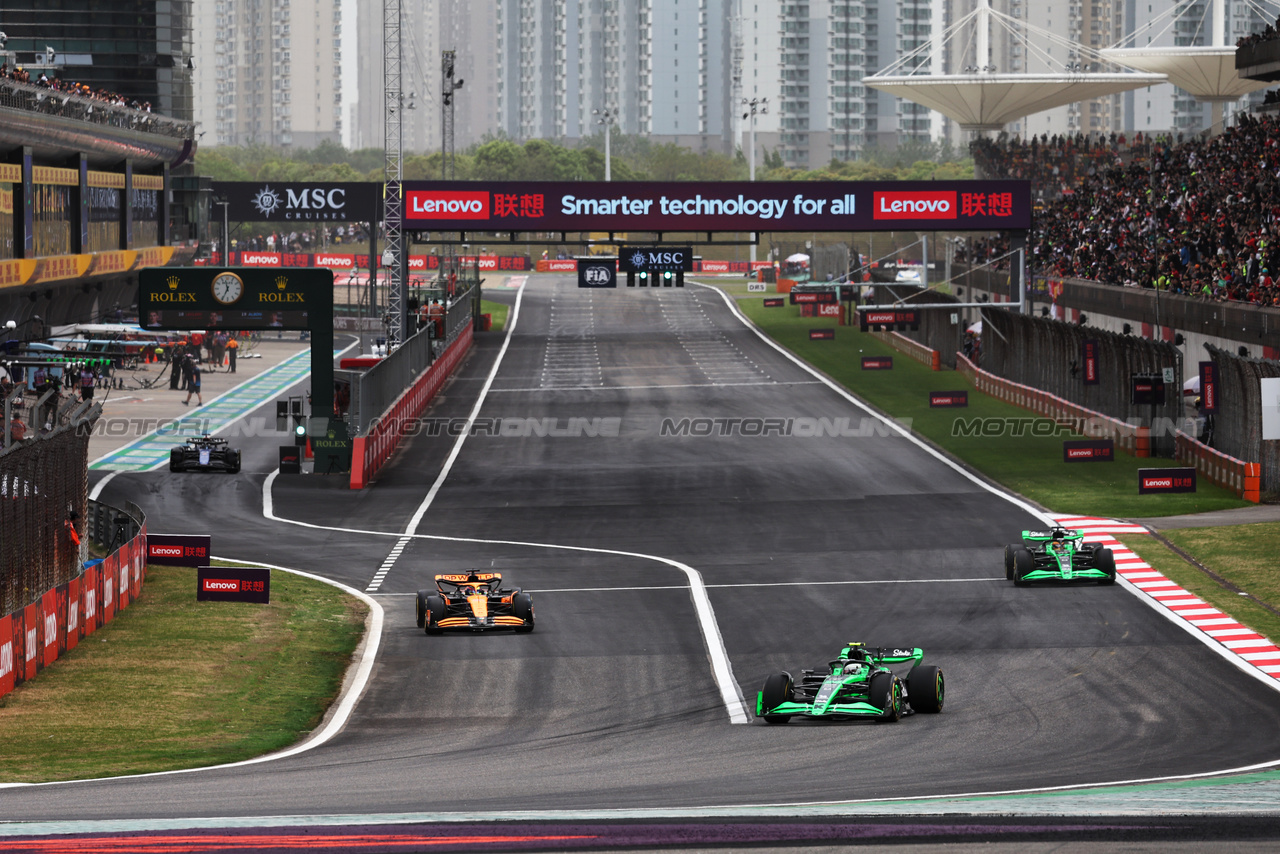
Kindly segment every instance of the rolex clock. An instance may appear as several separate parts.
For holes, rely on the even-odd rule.
[[[219,302],[223,304],[231,304],[240,299],[244,291],[244,284],[241,278],[233,272],[223,272],[214,277],[212,284],[212,295]]]

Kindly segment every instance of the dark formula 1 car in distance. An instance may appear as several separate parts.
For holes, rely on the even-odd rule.
[[[473,571],[465,574],[440,574],[435,576],[436,591],[418,590],[416,600],[417,625],[428,634],[438,634],[451,629],[477,631],[497,629],[513,629],[517,632],[531,632],[534,628],[534,614],[531,596],[518,588],[501,588],[502,575],[498,573],[478,573]]]
[[[944,700],[944,678],[940,667],[920,664],[924,653],[920,648],[869,648],[860,643],[850,643],[823,669],[803,670],[797,682],[787,671],[769,676],[757,697],[756,715],[769,724],[785,724],[794,715],[837,720],[863,718],[894,722],[913,712],[937,713],[942,711]],[[888,665],[909,663],[913,665],[904,678],[891,670]]]
[[[1095,582],[1105,585],[1115,584],[1116,570],[1113,553],[1108,548],[1083,542],[1084,531],[1055,527],[1047,531],[1022,531],[1023,545],[1006,545],[1004,552],[1006,577],[1020,587],[1037,582]]]
[[[237,473],[241,468],[241,451],[229,446],[228,440],[204,435],[187,439],[186,444],[171,448],[169,468],[172,472],[199,471]]]

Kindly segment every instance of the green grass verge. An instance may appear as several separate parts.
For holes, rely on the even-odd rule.
[[[485,300],[481,300],[481,314],[490,314],[492,319],[491,331],[501,331],[505,329],[505,323],[509,312],[509,308],[506,304]]]
[[[800,318],[798,306],[764,308],[762,297],[738,297],[737,304],[762,331],[862,399],[898,419],[912,419],[910,428],[997,482],[1056,512],[1124,518],[1158,517],[1250,506],[1233,494],[1201,479],[1196,494],[1137,495],[1138,468],[1178,466],[1178,462],[1166,459],[1139,459],[1117,452],[1115,462],[1066,464],[1062,460],[1062,440],[1080,437],[1062,434],[1048,436],[1018,435],[1007,429],[1001,436],[959,434],[962,425],[977,419],[1028,419],[1034,414],[976,390],[958,371],[935,371],[854,327],[838,327],[833,319]],[[962,409],[931,409],[927,404],[929,391],[968,390],[969,407]],[[892,355],[895,365],[891,371],[861,371],[861,356]],[[811,328],[836,327],[835,340],[810,341],[807,334]]]
[[[1272,607],[1280,607],[1280,574],[1276,574],[1276,543],[1280,542],[1280,523],[1257,524],[1163,531],[1161,535],[1222,578]],[[1183,587],[1249,627],[1273,640],[1280,639],[1280,617],[1255,601],[1219,584],[1216,580],[1186,561],[1154,537],[1141,535],[1125,535],[1119,538],[1152,567]]]
[[[273,572],[270,605],[195,601],[195,569],[151,566],[140,599],[34,679],[0,700],[0,782],[38,782],[143,773],[233,762],[288,747],[315,727],[338,692],[352,654],[362,637],[367,606],[333,586],[284,572]]]

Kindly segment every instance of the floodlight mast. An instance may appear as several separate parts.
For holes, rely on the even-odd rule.
[[[383,0],[384,22],[384,134],[385,180],[384,213],[385,247],[383,256],[387,269],[389,315],[386,322],[388,354],[403,342],[405,311],[403,253],[402,130],[402,85],[401,64],[402,0]],[[376,284],[377,268],[370,271]],[[376,259],[370,258],[371,268]]]

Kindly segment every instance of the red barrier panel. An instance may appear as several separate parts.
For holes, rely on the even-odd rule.
[[[114,593],[116,572],[118,563],[117,556],[114,554],[107,556],[99,566],[101,583],[100,614],[99,626],[104,626],[114,618],[115,612],[115,597]]]
[[[916,360],[928,365],[934,371],[940,370],[940,361],[939,352],[895,331],[887,332],[868,332],[894,348]]]
[[[77,647],[81,634],[81,583],[84,578],[83,574],[80,578],[72,579],[66,586],[66,593],[64,601],[66,626],[65,641],[65,650],[69,651]]]
[[[16,683],[16,667],[15,648],[12,616],[5,616],[0,619],[0,698],[12,691]]]
[[[39,666],[40,649],[38,640],[39,628],[41,620],[40,603],[36,602],[27,606],[22,610],[23,653],[22,680],[26,681],[35,677]]]
[[[95,631],[100,623],[99,603],[101,598],[100,591],[100,580],[101,576],[100,565],[95,565],[85,571],[81,579],[81,597],[83,616],[83,634],[86,638]]]
[[[1260,464],[1242,461],[1207,446],[1179,430],[1176,434],[1177,458],[1195,468],[1198,473],[1217,485],[1234,492],[1246,501],[1259,504]]]
[[[57,589],[45,592],[41,598],[40,608],[41,630],[40,636],[41,646],[41,667],[46,667],[52,665],[58,657],[59,626],[57,600]]]
[[[472,326],[468,324],[464,331],[432,365],[422,373],[410,388],[406,390],[370,428],[364,436],[357,436],[353,441],[352,464],[350,489],[363,489],[394,451],[411,423],[415,421],[459,363],[472,344],[474,335]]]

